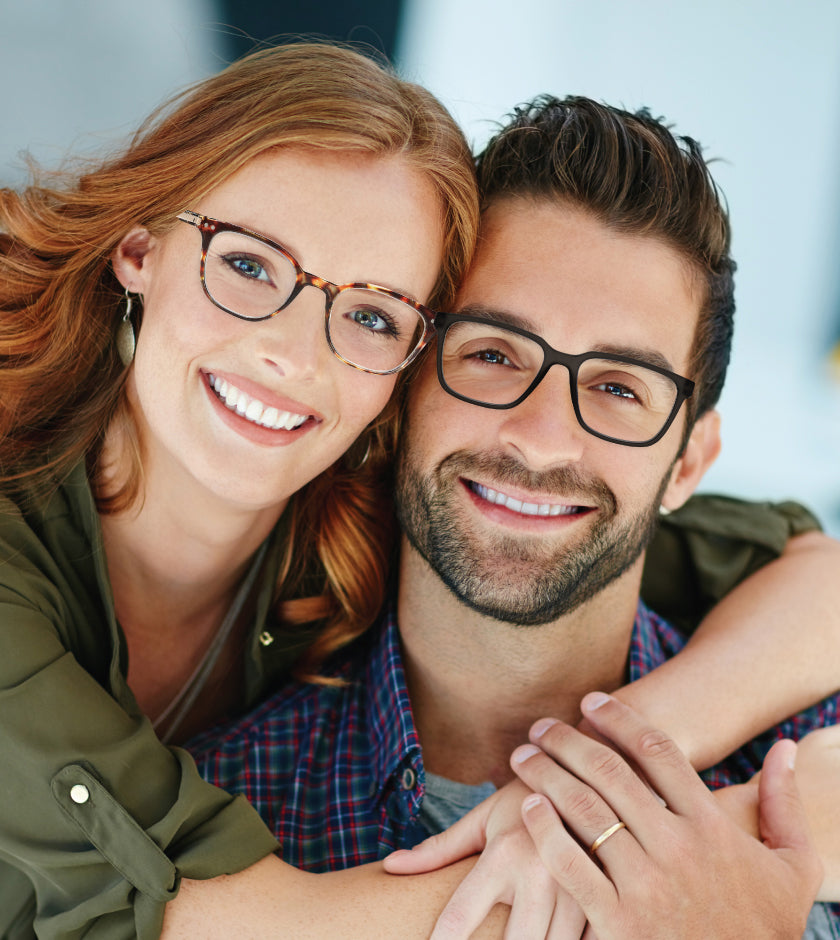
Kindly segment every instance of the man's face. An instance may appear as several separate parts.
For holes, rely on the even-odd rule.
[[[629,447],[599,439],[580,427],[571,402],[568,370],[555,365],[526,400],[510,410],[492,410],[457,400],[440,387],[430,355],[410,392],[407,424],[398,466],[397,500],[401,526],[412,545],[465,604],[496,619],[521,624],[545,623],[573,610],[636,563],[649,538],[679,450],[685,418],[682,411],[663,438],[650,447]],[[673,249],[653,238],[615,233],[583,211],[553,202],[512,199],[497,203],[485,213],[479,251],[457,299],[456,312],[503,319],[539,335],[559,351],[575,354],[601,349],[654,363],[665,361],[671,370],[685,376],[700,305],[689,266]]]

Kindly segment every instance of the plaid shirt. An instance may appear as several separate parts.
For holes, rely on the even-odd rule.
[[[233,725],[204,735],[189,746],[204,777],[231,793],[243,793],[264,818],[281,843],[283,859],[297,867],[317,871],[339,869],[380,859],[394,849],[410,847],[426,836],[417,819],[424,792],[424,768],[401,660],[398,630],[393,612],[389,613],[380,628],[355,645],[330,674],[346,681],[341,686],[291,684]],[[711,788],[745,781],[757,771],[772,743],[782,737],[800,738],[809,731],[837,721],[838,697],[829,698],[762,735],[701,776]],[[627,678],[636,680],[679,652],[686,642],[684,637],[640,603],[633,630]]]

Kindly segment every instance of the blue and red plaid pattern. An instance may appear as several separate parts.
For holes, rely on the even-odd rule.
[[[344,656],[331,674],[345,681],[341,686],[291,684],[238,722],[194,741],[190,747],[205,778],[230,792],[244,794],[264,818],[281,843],[283,859],[296,867],[317,871],[334,870],[380,859],[396,848],[409,848],[425,836],[417,818],[424,791],[424,771],[401,659],[395,614],[389,613],[380,628]],[[797,739],[815,728],[837,722],[838,698],[831,697],[759,737],[702,775],[711,788],[744,781],[756,773],[772,743],[783,736]],[[635,680],[681,651],[686,638],[640,603],[633,630],[627,678]]]
[[[342,686],[291,683],[241,720],[218,731],[206,733],[188,745],[204,778],[230,792],[245,794],[281,842],[283,859],[296,867],[316,871],[336,870],[382,858],[396,848],[413,846],[427,835],[417,820],[424,791],[423,763],[402,666],[396,624],[390,616],[382,627],[353,648],[328,675],[344,681]]]

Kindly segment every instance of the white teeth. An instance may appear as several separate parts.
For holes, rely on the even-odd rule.
[[[470,487],[482,498],[492,503],[503,506],[510,510],[521,514],[535,516],[554,516],[575,514],[577,510],[575,506],[546,504],[527,503],[480,484],[473,482]]]
[[[260,419],[260,423],[268,427],[272,427],[278,416],[278,410],[272,406],[264,410]]]
[[[292,430],[300,426],[308,419],[308,415],[301,415],[285,411],[279,411],[275,406],[268,407],[258,400],[251,397],[222,378],[208,374],[210,384],[220,399],[228,409],[235,412],[253,423],[275,430],[283,429]]]

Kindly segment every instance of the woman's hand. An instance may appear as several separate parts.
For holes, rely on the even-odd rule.
[[[671,739],[647,725],[637,714],[613,698],[596,693],[583,699],[584,712],[593,726],[641,769],[655,793],[617,752],[561,722],[543,719],[532,727],[531,742],[513,752],[512,765],[522,781],[536,792],[522,803],[525,823],[548,870],[579,904],[590,923],[584,936],[607,940],[661,940],[736,936],[788,938],[801,935],[821,878],[821,866],[809,839],[804,812],[795,787],[792,765],[795,745],[780,741],[767,756],[759,784],[760,830],[763,844],[742,831],[720,807]]]
[[[511,906],[505,938],[549,938],[553,940],[580,940],[585,926],[585,919],[580,908],[557,883],[544,866],[522,821],[522,801],[532,792],[517,779],[505,786],[440,835],[433,836],[411,850],[399,851],[384,859],[385,869],[394,874],[416,874],[440,868],[467,856],[482,853],[475,866],[458,887],[438,920],[431,940],[467,940],[497,902]]]

